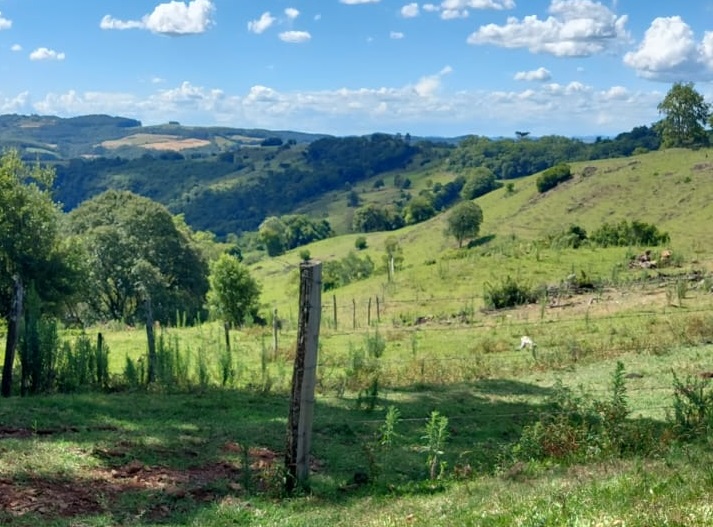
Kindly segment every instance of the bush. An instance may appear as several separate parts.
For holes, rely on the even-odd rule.
[[[550,168],[546,170],[537,178],[536,183],[537,188],[540,193],[543,193],[572,178],[570,165],[562,163]]]
[[[356,238],[355,243],[355,248],[358,250],[362,250],[366,249],[368,245],[366,237],[362,236],[360,236]]]
[[[537,302],[539,296],[535,290],[527,285],[518,283],[512,277],[508,276],[498,284],[485,283],[484,299],[485,307],[489,309],[499,309],[517,306]]]
[[[627,220],[623,220],[617,224],[611,224],[605,223],[600,227],[591,233],[589,237],[590,241],[602,247],[617,246],[656,246],[665,244],[670,241],[670,237],[668,233],[664,232],[660,232],[656,226],[634,220],[630,224]]]
[[[351,250],[347,256],[339,260],[333,260],[325,262],[323,266],[322,278],[323,290],[327,291],[341,287],[355,281],[367,278],[374,272],[375,265],[368,255],[361,258]]]

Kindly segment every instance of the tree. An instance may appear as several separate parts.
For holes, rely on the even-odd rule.
[[[215,316],[232,325],[241,325],[251,318],[256,318],[258,311],[261,288],[257,281],[250,275],[248,268],[236,258],[228,254],[224,254],[211,264],[209,280],[210,284],[210,290],[208,296],[208,300],[211,311]]]
[[[474,169],[468,177],[461,191],[461,198],[468,200],[472,200],[500,187],[501,185],[497,181],[494,173],[489,168],[480,166]]]
[[[404,259],[402,247],[400,245],[397,238],[392,235],[385,240],[385,247],[386,253],[383,257],[387,271],[388,281],[391,282],[394,277],[395,269],[402,267]]]
[[[664,147],[691,147],[705,145],[709,142],[705,127],[710,117],[711,108],[709,104],[705,102],[704,97],[694,89],[693,83],[679,83],[674,84],[657,108],[664,117],[657,126]]]
[[[466,238],[475,238],[478,234],[483,218],[482,208],[472,201],[464,201],[453,208],[447,219],[447,225],[446,234],[454,236],[457,240],[460,248]]]
[[[88,281],[91,289],[84,299],[95,317],[100,319],[119,320],[130,323],[145,319],[149,309],[154,319],[165,324],[175,319],[177,312],[192,321],[201,317],[208,287],[208,265],[199,248],[192,238],[192,233],[179,218],[175,219],[165,207],[147,198],[125,191],[110,190],[84,203],[69,214],[70,226],[73,233],[82,236],[87,250],[90,273]]]
[[[5,397],[11,395],[13,368],[26,290],[33,289],[38,292],[39,300],[56,307],[75,290],[77,284],[81,282],[79,268],[72,265],[78,260],[70,258],[72,245],[71,240],[63,241],[61,235],[62,213],[50,194],[55,172],[50,168],[37,165],[30,166],[23,163],[17,151],[10,151],[0,157],[0,313],[7,323],[7,329],[1,393]]]
[[[286,227],[283,221],[273,215],[265,219],[258,228],[259,238],[264,245],[269,256],[277,256],[285,252]]]
[[[432,201],[427,195],[419,195],[410,200],[408,204],[406,205],[404,213],[405,220],[407,224],[414,224],[422,222],[434,216],[436,212],[433,206]]]

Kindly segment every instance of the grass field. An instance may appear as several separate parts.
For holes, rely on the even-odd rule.
[[[367,234],[367,254],[380,266],[386,238],[396,236],[404,252],[404,264],[391,282],[382,270],[369,278],[323,294],[310,489],[285,497],[283,460],[297,324],[299,251],[250,265],[262,285],[266,312],[276,308],[283,322],[276,350],[270,328],[250,327],[232,332],[230,375],[226,377],[224,333],[218,324],[160,329],[163,348],[183,358],[182,383],[165,383],[153,388],[7,399],[0,406],[0,523],[12,525],[87,526],[133,525],[376,526],[713,526],[713,432],[713,395],[706,379],[713,377],[712,240],[708,227],[713,210],[704,200],[713,192],[713,169],[704,150],[658,152],[632,158],[578,164],[575,179],[555,191],[539,196],[532,177],[517,181],[512,196],[501,189],[477,200],[485,212],[480,244],[461,250],[444,235],[444,216],[394,232]],[[621,218],[651,222],[670,234],[674,265],[658,269],[630,269],[628,261],[644,247],[557,249],[542,243],[547,235],[574,222],[590,230]],[[91,339],[100,331],[109,347],[110,370],[118,380],[129,358],[137,362],[146,352],[145,331],[116,325],[89,329]],[[484,290],[506,278],[560,292],[523,307],[492,311],[484,309]],[[328,261],[352,251],[357,235],[343,235],[307,246],[313,258]],[[697,433],[683,434],[680,405],[702,419]],[[565,286],[572,274],[593,285],[576,291]],[[532,336],[536,350],[518,350],[521,335]],[[438,175],[426,171],[413,177],[416,188]],[[378,201],[386,194],[364,188],[365,200]],[[613,415],[617,402],[625,404],[625,419]],[[343,208],[321,204],[329,214],[343,214]]]

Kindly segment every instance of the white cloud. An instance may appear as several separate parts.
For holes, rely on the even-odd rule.
[[[379,0],[340,0],[340,3],[350,5],[366,4],[371,3],[378,3],[381,1]]]
[[[397,40],[402,39],[405,37],[404,33],[395,31],[391,31],[390,34],[390,38],[393,39]]]
[[[495,10],[513,9],[515,6],[515,0],[444,0],[439,4],[435,4],[429,3],[422,6],[425,12],[440,12],[440,17],[444,20],[448,20],[462,18],[468,18],[470,14],[469,9],[486,10],[486,9]]]
[[[4,30],[9,29],[12,27],[12,21],[2,16],[1,12],[0,14],[0,30]]]
[[[25,91],[12,98],[5,98],[0,95],[0,112],[5,113],[14,113],[26,111],[30,100],[29,92]]]
[[[434,75],[424,76],[414,85],[413,89],[420,97],[433,97],[441,90],[442,84],[442,78],[446,75],[451,73],[453,69],[449,66],[445,66],[441,71]]]
[[[625,28],[628,19],[626,15],[619,17],[602,3],[591,0],[552,0],[549,8],[550,16],[544,21],[533,15],[525,16],[521,21],[514,17],[509,17],[505,25],[489,24],[481,27],[467,38],[468,44],[489,44],[507,48],[526,48],[535,53],[547,53],[557,56],[587,56],[607,51],[623,45],[631,39]]]
[[[536,81],[546,81],[551,79],[551,72],[543,67],[541,67],[535,70],[517,72],[514,77],[515,80]]]
[[[419,16],[419,8],[418,3],[413,2],[403,6],[400,11],[401,15],[405,18],[411,18]]]
[[[12,50],[10,51],[17,52],[22,51],[23,47],[19,44],[13,44],[10,49]]]
[[[291,20],[295,19],[299,16],[300,12],[300,11],[294,8],[286,8],[284,11],[285,15]]]
[[[65,53],[56,51],[45,47],[40,47],[30,53],[29,58],[34,61],[51,60],[63,61],[66,58]]]
[[[529,130],[534,135],[611,135],[656,121],[659,117],[656,107],[664,95],[659,92],[631,92],[620,86],[598,90],[581,83],[535,85],[519,91],[489,91],[481,90],[450,92],[444,89],[441,78],[452,70],[447,67],[434,75],[426,75],[415,83],[399,87],[369,87],[301,92],[286,92],[269,86],[254,86],[243,94],[233,94],[184,82],[174,88],[158,90],[146,97],[125,93],[69,91],[61,94],[51,93],[32,105],[27,94],[13,98],[0,99],[0,110],[11,113],[20,111],[63,116],[103,113],[137,118],[147,125],[172,120],[204,126],[215,124],[273,129],[294,129],[339,135],[370,133],[379,131],[452,136],[466,133],[513,136],[514,130]]]
[[[270,12],[264,12],[258,20],[249,21],[247,26],[249,31],[259,35],[269,28],[276,22],[276,18],[271,15]]]
[[[146,29],[152,32],[172,36],[178,36],[205,33],[214,23],[212,16],[216,8],[211,0],[190,0],[186,3],[182,1],[173,0],[157,5],[151,13],[145,16],[140,20],[121,20],[105,14],[99,25],[103,29],[116,29],[120,30],[131,29]]]
[[[311,37],[310,33],[303,31],[287,31],[279,34],[279,38],[283,41],[289,43],[303,43],[309,41]]]
[[[673,81],[680,80],[713,80],[713,33],[707,31],[700,45],[696,43],[693,31],[679,16],[656,18],[646,32],[643,40],[636,51],[629,52],[624,55],[624,63],[635,70],[639,76],[655,80]]]

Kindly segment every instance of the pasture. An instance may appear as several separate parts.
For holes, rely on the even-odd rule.
[[[87,329],[90,340],[100,331],[109,350],[109,393],[82,393],[7,399],[0,406],[0,522],[11,525],[90,526],[128,525],[443,526],[640,526],[713,524],[711,453],[713,346],[710,210],[705,203],[711,170],[702,152],[660,153],[575,166],[578,176],[555,192],[537,195],[532,177],[518,180],[513,195],[500,189],[479,199],[485,218],[479,237],[468,249],[456,250],[454,241],[443,236],[444,215],[391,233],[369,233],[365,251],[378,266],[372,277],[323,293],[310,486],[293,496],[285,496],[283,462],[290,387],[297,334],[299,250],[249,265],[262,285],[264,312],[276,309],[282,324],[275,343],[271,327],[250,326],[232,331],[229,351],[222,326],[216,323],[158,328],[159,352],[164,362],[157,384],[149,388],[131,380],[126,368],[143,369],[147,343],[145,329],[114,325]],[[629,264],[644,247],[561,248],[547,242],[548,236],[575,222],[593,230],[602,222],[625,218],[652,222],[671,234],[672,262],[665,267],[643,269]],[[540,291],[534,302],[510,309],[487,309],[485,295],[510,282]],[[328,262],[353,250],[357,236],[351,233],[308,245],[312,258]],[[403,263],[389,281],[382,262],[385,241],[393,235],[403,249]],[[537,345],[532,349],[518,349],[525,334]],[[70,341],[79,335],[67,329],[62,336]]]

